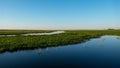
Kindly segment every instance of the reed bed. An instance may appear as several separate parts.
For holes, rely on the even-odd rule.
[[[73,44],[84,42],[87,40],[92,39],[90,38],[95,38],[105,35],[119,35],[120,37],[120,30],[66,30],[65,33],[53,35],[49,35],[45,36],[44,35],[40,36],[21,36],[17,35],[19,36],[9,37],[0,37],[0,52],[11,51],[12,51],[27,49],[42,48],[56,46],[60,46],[64,45]],[[10,31],[6,32],[8,31],[0,31],[0,34],[19,34],[24,33],[39,32],[43,32],[41,31],[24,31],[26,32],[22,31],[24,32],[18,31],[12,31],[15,33],[13,33]],[[48,32],[50,31],[46,31],[44,32]]]
[[[0,35],[18,35],[31,33],[42,33],[53,32],[55,30],[0,30]]]

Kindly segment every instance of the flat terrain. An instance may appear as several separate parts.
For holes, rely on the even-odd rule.
[[[54,46],[58,46],[63,45],[73,44],[77,43],[84,42],[87,40],[105,35],[120,35],[120,30],[65,30],[65,33],[58,34],[54,35],[50,35],[34,36],[35,35],[31,36],[22,36],[19,34],[35,33],[39,33],[52,32],[52,30],[1,30],[0,33],[0,35],[18,35],[13,37],[12,36],[10,37],[0,37],[0,52],[9,51],[13,51],[27,49],[42,48]]]
[[[0,30],[0,35],[17,35],[30,33],[41,33],[52,32],[54,30]]]

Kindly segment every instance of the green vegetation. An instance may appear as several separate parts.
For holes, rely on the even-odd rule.
[[[9,37],[0,37],[0,52],[9,51],[20,50],[24,49],[28,49],[41,48],[54,46],[65,45],[78,43],[83,42],[92,38],[101,37],[99,36],[106,35],[120,35],[120,30],[66,30],[65,33],[53,35],[41,36],[21,36],[17,35],[19,36]],[[13,31],[14,32],[10,31],[0,31],[0,34],[18,34],[25,33],[37,32],[41,32],[43,31],[24,31],[26,32],[22,31],[23,32],[19,31]],[[49,31],[45,31],[43,32],[48,32]]]
[[[52,32],[54,30],[0,30],[0,35],[17,35],[30,33],[41,33]]]

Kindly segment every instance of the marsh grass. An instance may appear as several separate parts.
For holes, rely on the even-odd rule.
[[[53,32],[53,30],[0,30],[0,35],[18,35],[30,33],[42,33]]]
[[[73,30],[69,31],[71,30],[66,30],[65,33],[53,35],[41,36],[21,36],[17,35],[19,36],[9,37],[0,37],[0,52],[9,51],[13,51],[27,49],[42,48],[55,46],[59,46],[71,44],[74,44],[83,42],[92,38],[96,38],[104,35],[120,35],[120,30]],[[7,33],[7,31],[3,33],[0,32],[2,34],[13,34],[17,33],[17,31],[14,33],[13,33],[9,31]],[[28,32],[24,32],[26,33],[37,32],[35,31],[26,31]],[[20,34],[23,32],[18,31],[18,34]]]

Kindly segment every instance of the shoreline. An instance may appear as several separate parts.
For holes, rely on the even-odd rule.
[[[107,30],[102,31],[98,31],[94,30],[95,31],[65,31],[65,33],[50,35],[41,35],[25,36],[16,36],[12,37],[14,36],[10,37],[12,36],[8,37],[1,37],[0,40],[0,52],[13,51],[20,50],[29,49],[40,48],[51,47],[58,46],[62,46],[71,44],[75,44],[83,42],[93,38],[95,38],[106,35],[113,35],[120,36],[120,31],[116,30],[118,31],[113,30],[111,31],[105,31]]]

